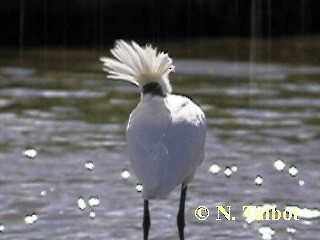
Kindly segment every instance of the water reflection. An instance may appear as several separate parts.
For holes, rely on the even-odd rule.
[[[291,176],[294,177],[298,174],[298,169],[294,166],[290,166],[289,170],[288,170]]]
[[[126,181],[129,179],[130,175],[130,174],[129,170],[125,168],[125,169],[122,170],[121,175],[122,179]]]
[[[226,177],[230,177],[231,176],[233,172],[230,168],[231,167],[226,167],[226,168],[224,172],[224,173]]]
[[[142,198],[140,192],[144,190],[129,167],[128,157],[125,149],[125,128],[129,114],[139,101],[140,96],[137,89],[129,85],[107,81],[102,73],[89,72],[77,73],[53,71],[44,73],[34,68],[6,67],[0,67],[0,123],[1,127],[0,142],[0,156],[2,163],[0,178],[0,233],[9,239],[42,238],[53,235],[61,239],[73,238],[82,239],[90,237],[108,239],[141,239]],[[250,87],[249,73],[250,63],[246,62],[181,60],[177,62],[177,73],[171,78],[174,91],[186,93],[203,107],[208,119],[208,129],[205,160],[195,175],[195,179],[190,185],[186,209],[186,235],[193,240],[212,239],[216,237],[223,239],[257,239],[271,236],[277,240],[294,234],[295,238],[317,239],[316,228],[319,217],[318,205],[320,201],[318,176],[320,135],[319,136],[320,104],[318,93],[320,88],[318,66],[295,66],[289,63],[279,64],[255,64],[255,84]],[[201,205],[212,205],[213,210],[218,203],[231,205],[237,215],[241,216],[242,206],[252,204],[260,208],[267,204],[275,205],[284,210],[289,203],[300,208],[302,221],[269,223],[253,221],[250,225],[244,220],[199,223],[193,216],[194,209]],[[177,188],[166,201],[150,201],[150,206],[155,228],[152,233],[165,239],[176,239],[176,230],[170,222],[174,219],[180,192]],[[261,188],[254,184],[258,173],[262,176],[260,180]],[[26,161],[25,157],[36,158],[41,155],[41,161]],[[27,223],[35,223],[36,231],[31,231]],[[98,215],[104,221],[90,221]],[[38,213],[42,221],[37,221]]]
[[[259,174],[255,179],[255,183],[257,186],[261,186],[263,183],[263,179]]]
[[[235,172],[239,171],[238,170],[237,166],[233,165],[231,168],[231,171],[235,173]]]
[[[88,202],[91,207],[99,206],[100,202],[99,198],[97,197],[92,196],[90,197],[89,198]]]
[[[275,231],[271,228],[268,226],[263,226],[259,227],[259,230],[258,230],[261,235],[262,235],[262,239],[265,240],[272,240],[273,236],[275,233]]]
[[[275,169],[279,171],[283,171],[284,170],[286,166],[284,162],[285,161],[280,160],[282,159],[277,159],[274,163],[274,165]]]
[[[296,229],[293,227],[287,227],[286,230],[287,232],[293,235],[296,233]]]
[[[85,168],[89,170],[89,171],[93,171],[93,170],[95,166],[93,162],[91,161],[87,161],[85,164]]]
[[[303,186],[305,184],[304,180],[300,179],[299,182],[298,182],[300,186]]]
[[[86,206],[87,206],[85,200],[81,195],[78,199],[78,206],[80,210],[85,210]]]
[[[227,78],[249,78],[252,73],[251,69],[254,69],[254,74],[257,80],[266,80],[270,81],[274,80],[281,81],[286,80],[291,75],[301,74],[308,75],[320,74],[320,66],[302,66],[294,67],[289,65],[283,64],[272,64],[241,62],[216,61],[200,60],[180,60],[176,62],[176,68],[177,72],[185,74],[204,75],[210,75],[222,77]]]
[[[4,232],[5,228],[5,227],[1,222],[0,224],[0,233]]]
[[[137,183],[136,186],[137,193],[138,191],[139,193],[143,191],[143,185],[141,183]]]
[[[215,174],[216,174],[220,171],[220,167],[216,164],[212,164],[209,169],[209,172],[214,175]]]
[[[47,192],[44,190],[40,192],[40,194],[42,197],[46,197],[47,196]]]
[[[38,219],[38,217],[36,213],[34,213],[26,215],[24,219],[27,225],[28,224],[34,224]]]
[[[37,155],[37,153],[35,149],[32,148],[30,149],[25,150],[23,154],[25,154],[23,155],[29,158],[35,158]]]
[[[298,210],[298,216],[299,218],[308,219],[319,219],[320,217],[320,209],[312,209],[304,207],[304,208],[297,206],[286,206],[286,210],[290,211],[291,210],[295,208],[299,209]]]
[[[95,211],[92,210],[89,214],[90,218],[93,219],[97,216],[96,215]]]

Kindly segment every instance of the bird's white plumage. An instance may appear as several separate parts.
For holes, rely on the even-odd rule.
[[[204,148],[206,136],[206,123],[205,116],[201,109],[188,98],[183,96],[171,94],[171,86],[167,75],[174,70],[171,58],[166,54],[162,52],[157,53],[156,49],[149,46],[141,47],[134,42],[128,43],[122,40],[118,40],[111,52],[117,60],[105,57],[100,58],[104,65],[104,70],[110,74],[106,77],[132,82],[142,90],[146,84],[154,82],[158,83],[161,87],[163,95],[148,93],[141,95],[141,101],[131,114],[129,120],[126,133],[128,153],[134,171],[140,181],[143,185],[143,195],[144,199],[162,198],[167,196],[174,187],[179,184],[188,183],[193,177],[197,167],[203,160],[204,156]]]
[[[165,98],[159,97],[144,97],[135,110],[131,113],[127,129],[127,144],[129,155],[133,169],[138,178],[143,184],[144,188],[143,195],[144,199],[161,198],[166,197],[176,185],[183,183],[187,183],[192,179],[198,165],[202,162],[204,155],[204,147],[206,135],[206,126],[205,117],[200,108],[189,99],[185,97],[177,95],[169,95]]]

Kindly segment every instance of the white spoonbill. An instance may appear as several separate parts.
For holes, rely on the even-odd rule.
[[[126,42],[122,40],[118,40],[111,52],[115,58],[101,57],[104,67],[104,71],[108,72],[107,78],[122,80],[132,83],[141,89],[141,99],[138,105],[130,115],[126,133],[128,153],[134,173],[143,185],[144,212],[143,221],[143,230],[144,240],[147,240],[150,227],[149,200],[166,197],[176,185],[182,184],[179,210],[177,216],[177,223],[180,240],[184,240],[184,229],[185,223],[184,216],[187,185],[192,179],[197,168],[203,160],[206,135],[206,120],[203,111],[187,97],[180,95],[172,94],[172,89],[168,77],[169,73],[174,71],[174,66],[170,57],[165,52],[159,52],[149,44],[142,48],[135,42]]]

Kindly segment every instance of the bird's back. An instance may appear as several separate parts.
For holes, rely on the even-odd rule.
[[[187,183],[191,180],[198,165],[202,162],[204,155],[204,146],[206,134],[206,126],[205,117],[201,109],[188,98],[181,96],[168,94],[165,98],[150,96],[143,98],[137,107],[132,113],[130,117],[127,129],[127,145],[130,159],[135,173],[144,186],[143,194],[145,199],[160,198],[167,196],[174,187],[178,184]]]

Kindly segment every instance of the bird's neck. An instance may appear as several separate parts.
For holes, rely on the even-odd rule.
[[[144,99],[149,99],[155,97],[161,98],[165,98],[168,94],[158,82],[153,81],[145,84],[141,87],[141,100]]]
[[[154,96],[165,97],[166,95],[163,90],[161,86],[158,82],[151,82],[144,84],[141,90],[141,91],[143,95],[149,95],[147,94]]]

